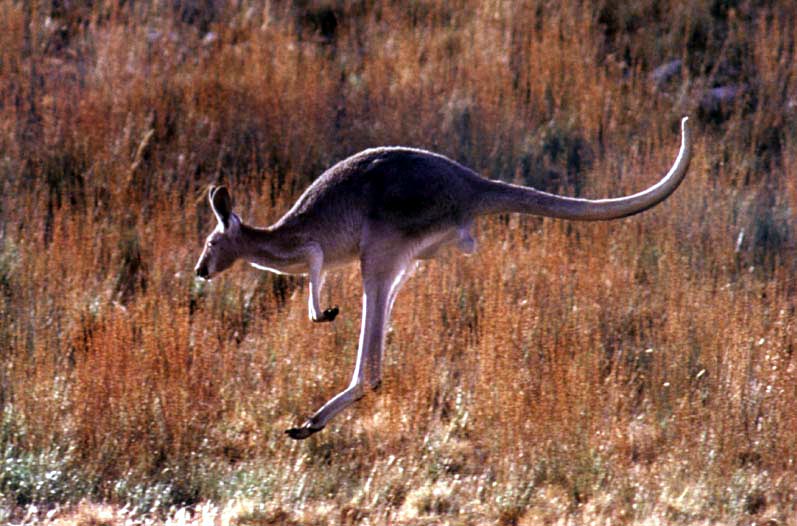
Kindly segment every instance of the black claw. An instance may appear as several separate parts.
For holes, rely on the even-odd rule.
[[[331,322],[335,319],[339,312],[339,307],[335,306],[336,307],[325,309],[319,318],[313,318],[313,321],[318,323],[325,322]]]
[[[324,426],[317,428],[313,428],[308,424],[303,425],[303,426],[286,430],[285,433],[289,435],[289,437],[296,440],[300,440],[305,439],[314,434],[324,429]]]
[[[336,307],[329,308],[324,311],[324,318],[325,320],[330,322],[334,320],[339,313],[339,309],[338,306],[334,306]]]

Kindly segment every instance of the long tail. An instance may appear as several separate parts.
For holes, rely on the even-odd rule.
[[[493,180],[483,179],[485,185],[477,213],[483,214],[515,212],[576,220],[606,220],[620,218],[639,213],[652,207],[664,200],[678,187],[686,174],[691,158],[691,138],[687,125],[688,117],[684,117],[681,122],[682,134],[681,146],[675,162],[667,174],[656,184],[641,192],[626,197],[594,200],[568,197],[551,194],[534,189]]]

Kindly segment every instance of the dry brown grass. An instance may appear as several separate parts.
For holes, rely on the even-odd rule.
[[[240,3],[236,8],[213,2],[74,2],[61,9],[51,2],[0,2],[0,282],[1,520],[48,520],[60,524],[120,524],[131,517],[251,524],[581,524],[796,524],[797,360],[794,355],[797,186],[796,8],[787,2],[638,1],[629,6],[465,1]],[[239,266],[209,285],[194,281],[191,269],[212,219],[204,194],[208,183],[230,184],[244,219],[260,225],[274,220],[325,166],[366,146],[401,143],[435,149],[471,165],[484,174],[592,197],[643,189],[669,164],[677,146],[677,121],[682,114],[694,115],[696,154],[687,181],[669,201],[645,215],[607,224],[575,224],[535,218],[499,217],[479,223],[479,254],[428,263],[399,296],[387,349],[384,387],[306,443],[291,443],[281,433],[344,385],[353,365],[359,322],[359,279],[356,267],[330,277],[326,292],[344,311],[333,325],[309,326],[302,278],[278,278]],[[655,88],[648,75],[655,67],[675,58],[686,65],[670,83]],[[720,106],[700,104],[709,88],[743,86],[738,99]]]

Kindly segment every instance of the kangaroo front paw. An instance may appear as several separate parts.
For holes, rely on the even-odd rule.
[[[312,427],[309,421],[303,424],[302,426],[286,430],[285,433],[291,438],[296,440],[300,440],[305,439],[314,434],[322,430],[326,426],[322,426],[317,428]]]
[[[324,310],[320,317],[316,318],[312,318],[314,322],[332,322],[336,317],[339,313],[338,305],[334,307],[330,308]]]

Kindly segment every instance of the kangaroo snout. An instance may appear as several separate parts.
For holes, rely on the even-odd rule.
[[[195,268],[196,275],[201,278],[204,279],[209,279],[209,273],[208,269],[206,265],[200,265],[198,264]]]

